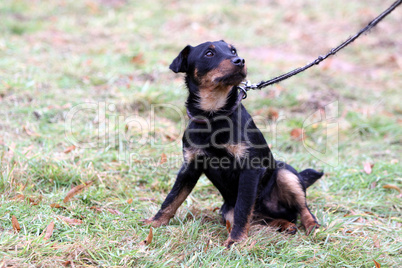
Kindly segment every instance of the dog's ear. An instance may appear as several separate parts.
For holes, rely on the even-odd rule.
[[[188,68],[187,59],[189,54],[192,47],[192,46],[189,45],[185,47],[173,61],[170,65],[169,67],[172,71],[176,73],[183,72],[187,72]]]

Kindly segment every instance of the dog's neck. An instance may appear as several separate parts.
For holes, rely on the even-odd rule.
[[[221,92],[216,92],[216,97],[221,99],[219,100],[214,100],[210,98],[213,98],[215,93],[212,91],[206,96],[202,96],[200,93],[200,87],[197,82],[193,80],[187,76],[185,80],[187,87],[189,91],[189,95],[186,102],[186,106],[188,113],[194,116],[201,116],[207,118],[211,118],[218,115],[224,115],[231,111],[239,105],[238,98],[238,91],[237,86],[233,86],[229,88],[227,93]],[[206,105],[201,103],[203,100],[205,103],[206,99],[202,100],[200,99],[206,97],[210,99],[206,101],[210,101],[215,104],[216,102],[218,105],[218,109],[214,110],[207,110],[203,109]],[[221,88],[217,90],[222,90]]]

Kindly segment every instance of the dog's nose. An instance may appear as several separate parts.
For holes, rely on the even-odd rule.
[[[232,58],[232,63],[237,66],[242,67],[244,66],[245,62],[245,60],[243,58],[237,57],[233,59]]]

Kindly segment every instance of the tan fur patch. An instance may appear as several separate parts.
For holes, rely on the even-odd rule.
[[[281,231],[285,231],[289,233],[295,233],[297,229],[295,224],[283,219],[276,219],[268,223],[268,225],[274,228],[280,228]]]
[[[236,144],[225,144],[224,146],[227,151],[239,161],[240,159],[245,157],[247,155],[249,147],[244,143],[240,143]]]
[[[183,153],[184,159],[186,163],[190,163],[192,161],[197,157],[195,156],[201,155],[205,155],[204,151],[202,149],[189,147],[190,148],[185,148]]]
[[[279,194],[279,198],[284,201],[291,205],[297,203],[301,207],[305,206],[305,194],[297,176],[291,172],[285,169],[279,169],[277,177],[277,182]]]
[[[319,226],[319,225],[311,214],[307,207],[304,207],[301,212],[301,222],[305,229],[307,234],[311,234],[310,233],[314,228],[318,228]]]
[[[284,201],[288,203],[289,205],[294,204],[298,204],[301,209],[300,213],[301,215],[301,221],[306,230],[308,235],[315,227],[319,227],[319,225],[314,218],[310,212],[307,207],[306,202],[305,194],[302,188],[296,175],[285,169],[281,169],[278,172],[277,184],[278,183],[279,198]]]
[[[221,108],[226,104],[228,95],[233,86],[234,85],[225,86],[215,81],[218,78],[222,77],[227,74],[233,71],[234,67],[230,60],[223,60],[217,68],[211,71],[200,79],[199,98],[200,96],[199,108],[205,111],[211,111],[209,112],[217,111]],[[195,75],[197,77],[198,72],[196,72]]]
[[[225,221],[229,221],[232,227],[233,227],[234,223],[234,210],[233,208],[227,212],[224,216],[225,217]]]

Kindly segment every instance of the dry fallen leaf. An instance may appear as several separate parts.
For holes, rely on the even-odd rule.
[[[67,217],[61,216],[57,216],[59,219],[70,225],[79,225],[83,223],[82,220],[76,219],[72,219]]]
[[[66,209],[66,207],[62,206],[61,205],[56,203],[52,203],[50,206],[50,207],[55,208]]]
[[[127,203],[130,204],[133,202],[133,199],[131,198],[127,200]]]
[[[145,63],[143,55],[143,53],[139,53],[135,55],[131,58],[131,62],[135,64],[141,65]]]
[[[39,202],[37,202],[33,199],[29,197],[25,198],[30,202],[30,204],[34,206],[39,204],[37,203]]]
[[[118,215],[123,215],[123,213],[119,211],[114,209],[109,208],[106,210],[113,214]]]
[[[204,249],[204,253],[206,253],[209,247],[210,243],[210,241],[212,240],[208,239],[207,243]]]
[[[363,168],[365,173],[367,174],[371,174],[372,172],[372,167],[375,165],[368,162],[364,162],[366,163],[363,163]]]
[[[304,140],[304,133],[303,129],[299,128],[294,128],[296,129],[292,129],[290,133],[291,137],[295,140],[299,141]]]
[[[76,146],[74,145],[67,147],[64,151],[65,154],[67,154],[76,149]]]
[[[272,120],[274,121],[278,119],[279,115],[278,111],[272,108],[269,108],[268,113],[268,119]]]
[[[382,186],[384,187],[382,188],[389,189],[394,189],[398,191],[400,193],[402,193],[402,191],[398,186],[394,185],[387,184]]]
[[[67,260],[69,261],[62,262],[64,263],[62,264],[65,268],[66,267],[71,265],[71,261]]]
[[[25,198],[26,197],[22,194],[19,194],[15,196],[12,200],[24,200]]]
[[[85,188],[89,186],[94,182],[91,181],[89,181],[85,183],[74,187],[69,191],[63,201],[65,203],[66,203],[74,196],[78,194]]]
[[[50,239],[51,235],[52,237],[54,226],[54,222],[52,221],[47,227],[45,233],[44,240],[46,240]]]
[[[19,232],[21,228],[20,227],[19,223],[16,217],[14,216],[16,215],[12,215],[12,223],[13,229],[17,232]]]
[[[380,262],[379,264],[377,261],[373,260],[375,264],[375,267],[377,268],[381,268]]]
[[[30,128],[24,125],[23,128],[23,129],[27,134],[29,136],[38,136],[40,135],[35,132],[29,129]]]
[[[150,230],[148,235],[146,239],[140,242],[140,245],[145,246],[145,245],[149,245],[152,241],[153,237],[152,227],[150,227]]]
[[[93,206],[91,207],[90,208],[90,209],[95,210],[97,212],[102,212],[103,210],[104,209],[97,207]]]
[[[374,245],[374,247],[379,248],[380,248],[380,242],[377,236],[378,235],[374,235],[373,239]]]
[[[162,153],[161,156],[160,165],[167,162],[167,157],[165,153]]]

